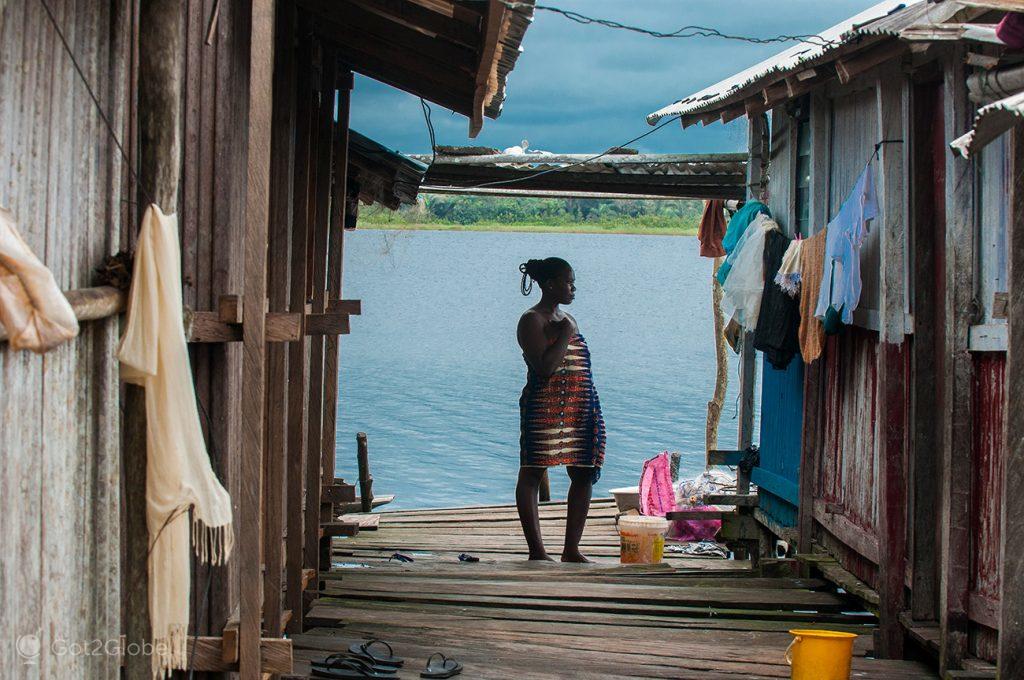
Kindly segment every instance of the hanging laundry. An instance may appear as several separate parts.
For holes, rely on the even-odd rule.
[[[801,287],[799,302],[800,322],[799,333],[800,351],[805,363],[811,363],[821,355],[824,345],[824,329],[821,320],[815,317],[814,310],[817,303],[824,274],[825,248],[828,230],[827,226],[824,230],[804,240],[800,255]]]
[[[853,313],[859,303],[862,287],[860,263],[860,249],[866,234],[866,222],[878,216],[878,208],[873,178],[872,163],[869,162],[861,173],[851,193],[847,196],[835,217],[829,222],[827,230],[828,235],[825,248],[824,276],[825,276],[814,313],[819,319],[825,319],[830,307],[834,311],[828,316],[838,318],[843,324],[851,324]]]
[[[771,365],[778,370],[786,369],[794,356],[799,350],[799,331],[800,319],[799,302],[784,291],[774,282],[785,254],[789,251],[790,239],[778,231],[771,231],[766,234],[763,256],[764,276],[764,285],[757,326],[754,332],[753,347],[763,352]]]
[[[723,285],[722,311],[726,318],[730,317],[748,331],[753,331],[757,326],[765,280],[764,263],[764,248],[766,236],[770,231],[779,231],[779,226],[774,220],[762,214],[758,216],[741,239],[732,255],[735,255],[733,272]]]
[[[150,205],[143,218],[135,258],[125,335],[119,349],[123,380],[143,386],[145,393],[147,452],[146,490],[147,520],[151,546],[148,562],[150,616],[154,646],[153,677],[169,676],[171,668],[186,668],[190,589],[189,533],[200,562],[222,565],[230,555],[233,542],[231,499],[212,469],[201,430],[182,319],[181,268],[176,216],[165,216],[156,205]],[[188,510],[192,511],[191,532]]]
[[[800,256],[804,241],[800,239],[795,239],[790,242],[774,280],[779,287],[790,296],[795,298],[799,294],[801,281]]]
[[[709,258],[722,257],[727,254],[722,245],[722,241],[725,235],[727,228],[724,209],[724,201],[715,199],[706,201],[704,211],[700,223],[697,236],[699,243],[699,252],[700,256]]]
[[[725,251],[729,256],[719,269],[717,276],[719,283],[725,282],[733,265],[733,256],[743,237],[748,232],[748,228],[760,214],[771,218],[771,212],[765,204],[758,201],[749,201],[742,206],[733,216],[728,225],[722,244]]]
[[[41,354],[78,335],[79,327],[75,313],[57,284],[51,271],[40,261],[21,237],[12,214],[0,206],[0,322],[6,330],[10,347],[16,350],[25,349]]]

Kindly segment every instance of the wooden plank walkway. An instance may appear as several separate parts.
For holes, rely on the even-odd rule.
[[[293,637],[297,677],[308,677],[309,662],[346,648],[354,641],[378,637],[390,642],[407,663],[397,677],[416,679],[428,655],[439,650],[465,664],[464,678],[697,678],[704,680],[790,677],[783,653],[791,638],[788,628],[822,628],[857,632],[853,678],[913,680],[937,677],[920,663],[867,659],[876,620],[830,590],[825,582],[813,579],[761,578],[745,562],[669,555],[665,564],[650,566],[619,565],[614,502],[606,499],[595,501],[581,547],[595,564],[529,563],[514,506],[501,506],[382,512],[378,530],[333,540],[333,570],[321,574],[322,587],[306,619],[309,631]],[[550,553],[557,555],[564,529],[565,503],[542,505],[542,528]],[[396,551],[414,558],[412,563],[388,560]],[[481,558],[476,564],[457,561],[460,552]]]

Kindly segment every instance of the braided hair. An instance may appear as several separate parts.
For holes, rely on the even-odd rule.
[[[571,268],[570,264],[564,259],[556,257],[551,257],[543,259],[531,259],[520,265],[519,269],[522,274],[521,291],[524,296],[530,295],[534,281],[542,285],[546,282],[556,277],[565,271]]]

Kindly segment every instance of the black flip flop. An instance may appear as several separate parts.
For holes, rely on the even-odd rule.
[[[458,556],[459,561],[466,562],[471,562],[471,563],[480,561],[478,557],[473,556],[466,553],[463,553]]]
[[[408,563],[416,561],[412,557],[396,552],[390,557],[388,561],[396,560],[403,563]]]
[[[394,655],[392,648],[388,643],[378,639],[374,639],[360,643],[353,643],[348,650],[354,655],[363,659],[373,664],[399,668],[404,664],[404,660]],[[386,650],[386,655],[383,653],[375,653],[370,649],[376,646],[383,646]]]
[[[360,666],[359,670],[370,674],[370,678],[375,676],[372,674],[382,674],[390,677],[397,672],[397,668],[393,666],[378,665],[367,661],[365,657],[356,656],[348,652],[342,652],[329,655],[322,661],[312,661],[310,665],[312,669],[330,670],[338,667],[344,661],[351,661]]]
[[[314,677],[348,680],[367,680],[384,679],[389,680],[395,678],[394,670],[387,672],[376,672],[373,666],[359,659],[343,655],[331,655],[335,658],[329,663],[323,663],[315,662],[311,664],[311,672]]]
[[[420,678],[437,679],[450,678],[461,673],[463,669],[463,665],[439,652],[433,654],[429,657],[425,668],[420,674]],[[438,656],[440,659],[440,663],[433,662]]]

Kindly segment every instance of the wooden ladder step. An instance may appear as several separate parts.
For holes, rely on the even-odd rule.
[[[301,591],[306,591],[310,583],[316,578],[317,572],[314,568],[307,568],[302,570],[302,574]]]
[[[355,522],[330,522],[320,524],[320,538],[337,537],[337,536],[350,537],[357,535],[360,528],[359,524]]]
[[[338,518],[340,522],[349,523],[356,523],[359,527],[360,531],[375,531],[379,529],[380,514],[346,514]]]
[[[759,500],[758,494],[708,494],[704,500],[707,505],[724,505],[740,507],[757,507]]]
[[[355,500],[356,496],[356,489],[354,485],[348,484],[332,484],[321,486],[321,502],[333,504],[351,502]]]

